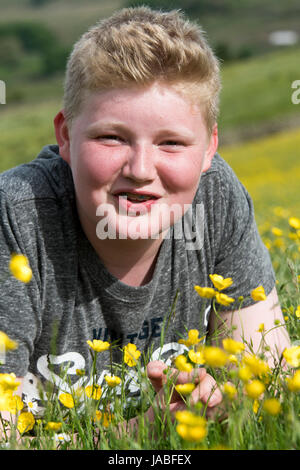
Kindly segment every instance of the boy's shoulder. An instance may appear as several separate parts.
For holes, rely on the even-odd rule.
[[[199,189],[206,191],[210,188],[211,189],[218,186],[221,193],[218,195],[221,197],[227,196],[231,193],[233,194],[240,191],[241,189],[244,190],[243,186],[236,175],[234,171],[228,163],[216,152],[212,160],[211,167],[207,171],[202,174]]]
[[[215,153],[210,167],[206,172],[202,174],[201,178],[212,178],[220,176],[224,181],[225,182],[229,182],[232,180],[236,180],[237,178],[233,170],[227,162],[223,159],[219,153]]]
[[[59,150],[57,145],[46,145],[41,151],[35,159],[30,162],[19,165],[0,174],[0,192],[5,194],[10,203],[16,203],[34,199],[53,198],[59,198],[65,195],[72,196],[74,193],[72,177],[69,167],[59,155]]]

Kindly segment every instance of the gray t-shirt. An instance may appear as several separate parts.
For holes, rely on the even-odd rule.
[[[171,230],[161,245],[152,281],[140,287],[128,286],[113,276],[104,266],[82,230],[77,213],[72,175],[68,166],[59,155],[58,145],[45,146],[35,160],[0,174],[0,255],[1,277],[6,277],[0,285],[0,329],[19,343],[18,349],[8,352],[0,372],[13,372],[18,376],[26,376],[25,384],[34,391],[27,398],[33,400],[36,377],[53,381],[62,388],[68,389],[67,383],[59,378],[58,369],[69,364],[68,377],[74,385],[81,385],[86,378],[79,378],[75,369],[85,369],[87,378],[91,367],[91,357],[87,340],[119,341],[111,356],[115,363],[122,359],[121,347],[133,342],[141,352],[149,353],[147,358],[169,360],[170,356],[185,347],[177,342],[191,328],[199,329],[201,335],[206,332],[211,300],[201,299],[194,289],[195,285],[212,286],[209,273],[233,278],[233,284],[223,292],[236,299],[240,296],[249,296],[250,292],[259,285],[263,285],[267,295],[276,283],[268,252],[260,239],[254,219],[253,206],[248,194],[229,166],[217,153],[214,157],[211,168],[203,175],[191,209]],[[33,272],[33,278],[27,285],[7,274],[10,257],[13,252],[26,254]],[[103,352],[98,355],[99,384],[109,369],[111,358],[109,352]],[[245,308],[253,303],[250,297],[244,303]]]

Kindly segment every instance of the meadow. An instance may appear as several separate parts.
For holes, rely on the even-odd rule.
[[[123,360],[121,364],[110,364],[110,372],[99,386],[100,373],[95,366],[98,355],[117,346],[101,340],[88,341],[94,363],[88,383],[84,380],[81,386],[74,387],[68,382],[67,367],[60,372],[65,389],[58,392],[51,386],[40,388],[40,398],[45,411],[41,414],[36,402],[23,402],[14,394],[19,382],[13,374],[0,374],[0,409],[9,413],[9,420],[1,419],[5,432],[0,443],[0,449],[25,449],[48,450],[61,449],[94,450],[294,450],[300,448],[300,298],[299,252],[300,218],[292,217],[283,207],[275,207],[266,221],[262,234],[271,254],[276,272],[276,282],[284,317],[284,325],[276,320],[272,329],[286,327],[291,337],[291,347],[285,349],[280,356],[273,353],[273,366],[268,365],[267,358],[269,351],[266,342],[268,332],[262,323],[256,326],[261,335],[261,342],[258,350],[253,350],[251,343],[234,341],[231,337],[233,331],[229,326],[215,333],[216,344],[204,343],[197,330],[191,330],[178,341],[186,346],[185,351],[173,359],[172,365],[166,365],[164,393],[158,400],[141,363],[141,354],[131,342],[123,348]],[[191,395],[196,386],[193,375],[202,366],[215,378],[223,396],[222,404],[214,415],[208,415],[206,406],[201,403],[193,404]],[[218,313],[218,306],[228,299],[219,296],[234,280],[212,275],[213,297],[207,286],[194,286],[200,296],[212,298],[213,309]],[[10,272],[22,282],[30,282],[31,274],[25,256],[11,257]],[[171,414],[174,393],[185,403],[187,409]],[[0,332],[0,338],[6,349],[14,349],[18,345],[4,334]],[[264,290],[258,287],[250,293],[256,303],[265,299]],[[176,380],[180,372],[190,372],[190,382],[178,385]],[[129,400],[130,385],[140,390],[140,400]],[[154,411],[154,422],[150,424],[145,413],[151,405]],[[85,375],[84,371],[76,370],[79,378]],[[242,304],[242,299],[238,299],[238,309]],[[167,317],[162,331],[167,327]]]
[[[165,366],[166,381],[164,401],[165,415],[162,414],[155,398],[155,393],[140,363],[140,353],[130,344],[123,351],[123,363],[119,365],[111,364],[111,375],[106,377],[105,385],[98,386],[99,374],[95,368],[87,385],[74,389],[69,385],[66,392],[58,394],[54,389],[41,390],[41,396],[45,411],[42,417],[38,414],[34,404],[21,402],[14,394],[17,383],[13,375],[0,374],[0,388],[2,392],[1,409],[10,411],[11,420],[17,420],[15,425],[3,422],[8,436],[2,439],[1,449],[42,449],[171,450],[291,450],[300,448],[300,230],[298,186],[300,172],[299,167],[300,131],[293,129],[259,139],[220,148],[220,152],[233,168],[252,196],[256,209],[257,222],[262,238],[270,253],[276,275],[277,289],[284,318],[284,325],[290,334],[291,346],[281,357],[274,357],[274,367],[270,368],[266,360],[268,352],[265,341],[268,333],[262,323],[256,326],[261,333],[261,347],[259,351],[250,350],[252,345],[231,341],[232,330],[216,332],[220,337],[218,346],[210,346],[209,342],[205,344],[197,331],[191,330],[186,337],[177,339],[186,345],[186,352],[175,359],[173,366]],[[205,405],[192,405],[190,396],[195,386],[193,380],[183,388],[177,388],[175,377],[180,371],[191,372],[204,365],[216,380],[223,395],[223,405],[215,416],[209,416]],[[171,412],[171,397],[174,392],[178,393],[186,404],[187,410],[176,413],[174,419]],[[90,342],[91,352],[95,360],[99,353],[116,345],[94,340]],[[129,390],[128,385],[131,379],[141,391],[140,402],[128,402]],[[150,425],[144,415],[149,406],[154,406],[154,424]],[[216,281],[213,305],[218,312],[218,294],[223,287]],[[137,416],[138,429],[129,427],[127,423],[133,416]],[[252,293],[257,302],[264,299],[263,292]],[[201,286],[204,290],[199,289],[199,295],[205,296],[205,286]],[[16,347],[6,338],[7,347]],[[19,276],[18,271],[12,270],[11,275]],[[282,328],[281,324],[277,322],[273,328]],[[67,379],[67,370],[63,370],[63,378]],[[283,368],[283,360],[288,366]]]

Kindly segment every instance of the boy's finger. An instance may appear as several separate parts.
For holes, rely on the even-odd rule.
[[[208,407],[214,407],[220,404],[222,400],[222,393],[218,387],[216,382],[213,377],[207,374],[192,393],[191,396],[191,403],[195,404],[200,400],[202,403],[207,404]]]
[[[161,361],[152,361],[148,363],[147,368],[147,375],[151,382],[156,392],[158,393],[159,391],[163,386],[166,381],[166,376],[163,372],[166,368],[166,364]]]
[[[166,364],[161,361],[153,361],[148,363],[147,368],[147,374],[156,392],[160,390],[167,381],[167,377],[164,372],[167,368]],[[175,379],[175,384],[182,384],[191,382],[198,383],[204,379],[207,373],[205,368],[194,369],[191,373],[184,372],[180,372],[176,369],[171,369],[171,377]]]
[[[195,383],[197,384],[205,378],[207,374],[207,372],[205,368],[201,367],[201,368],[194,369],[193,371],[189,373],[185,372],[180,372],[176,369],[172,369],[172,376],[176,376],[176,384]]]

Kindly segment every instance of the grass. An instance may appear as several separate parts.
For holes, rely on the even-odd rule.
[[[77,39],[88,27],[99,19],[109,15],[122,6],[122,0],[101,0],[101,3],[97,0],[88,0],[83,2],[76,0],[54,0],[40,8],[30,6],[28,0],[12,1],[0,0],[1,12],[0,22],[6,22],[24,21],[41,23],[47,25],[64,44],[71,46]]]
[[[293,346],[284,353],[288,368],[282,368],[283,356],[273,355],[274,367],[267,366],[266,357],[269,353],[265,341],[268,334],[263,324],[257,325],[261,335],[261,346],[255,352],[249,342],[226,344],[221,338],[230,338],[233,330],[229,327],[216,332],[215,339],[220,342],[212,351],[208,342],[204,347],[196,331],[191,330],[187,337],[179,340],[187,346],[181,358],[165,368],[166,381],[164,398],[165,412],[161,412],[155,399],[155,393],[140,362],[141,358],[135,350],[125,355],[121,364],[111,364],[111,373],[120,378],[121,383],[113,387],[106,380],[98,384],[100,373],[94,366],[90,376],[75,388],[68,382],[67,369],[61,371],[65,391],[58,392],[50,386],[41,390],[41,398],[45,411],[42,418],[36,417],[34,408],[29,403],[27,411],[19,402],[17,426],[21,434],[18,439],[15,425],[2,421],[7,431],[12,430],[12,434],[0,442],[1,448],[48,450],[52,449],[153,450],[209,450],[220,449],[243,450],[300,450],[300,265],[299,260],[300,238],[300,219],[290,215],[287,209],[277,207],[269,213],[260,229],[264,241],[269,248],[276,274],[278,292],[284,316],[284,324],[275,321],[273,328],[287,327]],[[217,382],[223,396],[222,407],[215,416],[208,415],[203,404],[192,404],[186,391],[180,390],[181,399],[185,402],[188,412],[176,414],[174,420],[171,413],[172,399],[176,383],[175,372],[196,370],[198,361],[204,365]],[[0,374],[1,407],[15,413],[17,403],[12,401],[14,377],[7,381]],[[94,364],[102,350],[118,346],[100,342],[90,343]],[[140,401],[130,401],[128,385],[132,379],[140,390]],[[143,415],[150,405],[154,407],[154,421],[151,426]],[[138,416],[139,429],[129,427],[127,421],[134,416]],[[213,307],[218,315],[217,296],[213,301]],[[244,346],[251,351],[250,355],[245,353]],[[11,400],[2,402],[5,395]],[[165,329],[169,322],[165,319]],[[76,371],[81,377],[82,371]]]
[[[227,145],[232,140],[247,140],[254,136],[262,136],[267,133],[284,129],[287,125],[298,128],[300,124],[298,106],[292,103],[291,98],[294,89],[291,88],[292,84],[299,76],[298,58],[300,50],[296,47],[285,50],[281,50],[258,57],[224,66],[222,71],[223,89],[221,97],[220,134],[229,134],[224,137]]]
[[[220,152],[223,158],[229,163],[249,192],[254,202],[259,224],[267,219],[272,209],[277,206],[281,206],[290,211],[291,215],[299,216],[300,212],[299,185],[300,171],[300,128],[289,130],[248,142],[244,142],[231,146],[225,146],[220,148]]]

